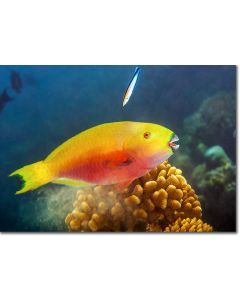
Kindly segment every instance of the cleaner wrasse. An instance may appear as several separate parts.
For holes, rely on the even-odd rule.
[[[138,66],[135,70],[133,77],[127,88],[127,89],[124,95],[123,102],[123,106],[125,106],[128,102],[132,94],[134,89],[139,75],[140,69]]]

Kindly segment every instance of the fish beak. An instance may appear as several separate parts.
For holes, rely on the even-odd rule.
[[[168,144],[170,148],[171,146],[172,151],[174,152],[178,150],[179,146],[179,145],[175,143],[179,141],[179,138],[178,137],[175,133]]]

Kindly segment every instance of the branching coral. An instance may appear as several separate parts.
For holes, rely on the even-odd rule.
[[[189,218],[187,218],[182,220],[179,218],[172,224],[171,224],[165,228],[164,232],[212,232],[213,230],[212,226],[208,225],[210,224],[204,223],[201,219],[197,219],[196,217],[191,219]]]
[[[166,228],[162,228],[158,225],[154,224],[148,224],[147,229],[148,232],[212,232],[213,230],[212,226],[208,224],[203,222],[201,219],[198,219],[195,217],[191,219],[189,218],[184,219],[178,218],[173,224],[169,224]]]
[[[71,231],[146,231],[148,223],[165,228],[179,219],[192,218],[201,218],[202,214],[201,206],[198,198],[195,192],[182,175],[182,171],[172,166],[166,161],[160,165],[142,177],[136,180],[127,188],[123,192],[119,193],[113,191],[111,186],[106,187],[100,186],[95,187],[78,191],[76,200],[74,203],[74,210],[68,214],[65,221]]]

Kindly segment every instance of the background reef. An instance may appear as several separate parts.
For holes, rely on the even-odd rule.
[[[216,231],[234,231],[236,227],[236,93],[220,92],[203,100],[197,111],[191,115],[185,118],[183,123],[182,138],[183,146],[178,156],[174,157],[173,161],[177,166],[182,168],[189,181],[196,189],[201,200],[206,220],[211,223]]]
[[[0,66],[0,91],[9,90],[9,77],[12,70],[17,71],[21,78],[22,83],[21,94],[15,95],[13,101],[7,102],[0,114],[0,227],[1,231],[68,231],[65,221],[66,214],[70,213],[78,191],[70,188],[48,185],[34,192],[18,196],[13,195],[19,183],[7,177],[9,173],[21,166],[41,159],[66,139],[87,128],[100,123],[127,120],[159,123],[174,130],[180,138],[180,150],[168,161],[174,166],[181,169],[188,182],[193,188],[201,205],[203,220],[212,226],[215,231],[235,231],[236,227],[236,66],[143,66],[133,95],[127,106],[122,110],[121,99],[135,66]],[[176,224],[166,225],[167,231],[173,231],[181,225],[183,221],[173,220]],[[148,231],[154,230],[149,224]],[[194,222],[186,219],[185,223]],[[199,228],[201,222],[197,220]]]

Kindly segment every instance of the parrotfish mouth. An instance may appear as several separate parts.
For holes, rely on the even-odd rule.
[[[175,133],[168,144],[170,148],[171,146],[172,151],[174,152],[178,150],[179,146],[179,145],[175,143],[179,141],[179,138],[178,137]]]

